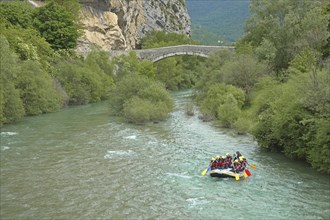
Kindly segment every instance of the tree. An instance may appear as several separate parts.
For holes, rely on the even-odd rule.
[[[211,86],[210,87],[205,93],[202,93],[198,94],[197,100],[200,106],[200,110],[205,116],[206,120],[214,119],[218,119],[222,117],[220,113],[219,108],[226,103],[231,105],[231,107],[233,103],[240,109],[243,105],[245,101],[245,95],[244,91],[231,85],[227,85],[223,83],[219,83]],[[235,101],[232,100],[235,99]]]
[[[19,68],[17,67],[18,61],[16,56],[10,51],[9,44],[5,37],[2,35],[0,35],[0,46],[1,50],[0,57],[0,113],[0,127],[4,123],[9,123],[17,120],[23,117],[25,113],[24,110],[23,104],[20,98],[19,90],[15,88],[15,83],[17,75],[19,72]]]
[[[24,105],[24,108],[27,115],[37,115],[43,113],[59,111],[62,101],[56,91],[54,87],[53,80],[37,61],[27,60],[21,64],[21,70],[18,75],[17,80],[17,87],[20,92],[20,97]]]
[[[127,56],[123,55],[120,56],[113,59],[113,65],[117,66],[117,70],[115,73],[116,76],[119,81],[122,78],[127,75],[133,74],[144,75],[150,78],[154,78],[156,74],[156,69],[152,62],[147,60],[141,61],[138,59],[136,53],[132,50]]]
[[[35,17],[34,24],[36,28],[46,40],[46,41],[50,43],[52,48],[56,50],[63,49],[70,49],[75,48],[77,44],[77,40],[80,35],[78,30],[78,26],[75,22],[75,18],[73,14],[69,12],[63,7],[53,2],[52,2],[42,7],[38,8],[38,10]]]
[[[164,120],[172,110],[174,105],[172,99],[162,84],[154,80],[142,75],[130,74],[122,78],[117,84],[113,91],[110,99],[111,107],[113,113],[124,117],[128,122],[139,123],[144,123],[150,121],[155,121]]]
[[[233,57],[233,59],[226,63],[221,69],[222,75],[223,73],[223,78],[225,83],[233,85],[244,90],[248,96],[253,89],[255,84],[259,78],[267,74],[269,70],[268,70],[266,65],[262,63],[257,61],[255,57],[251,55],[246,55],[237,55]]]
[[[26,2],[21,2],[15,1],[13,2],[1,2],[0,5],[0,18],[5,20],[9,22],[11,24],[15,26],[19,26],[23,28],[28,28],[32,26],[33,16],[35,10],[31,5]]]
[[[260,56],[265,47],[269,47],[276,54],[266,58],[268,59],[274,56],[273,61],[269,60],[274,67],[276,71],[288,68],[290,62],[301,50],[307,47],[319,51],[327,42],[330,33],[327,30],[329,16],[323,13],[321,8],[319,2],[306,0],[297,1],[293,0],[282,1],[252,0],[250,5],[251,15],[247,23],[243,41],[248,42],[257,50]]]

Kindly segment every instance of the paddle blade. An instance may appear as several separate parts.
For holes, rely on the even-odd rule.
[[[245,178],[249,176],[248,175],[245,171],[243,174],[243,175]]]
[[[237,174],[235,174],[235,178],[237,182],[239,179],[239,175]]]
[[[207,171],[207,168],[203,170],[201,174],[202,174],[203,177],[206,173]]]
[[[255,166],[257,165],[252,164],[249,164],[250,167],[254,169],[258,168]]]
[[[247,169],[245,169],[245,173],[247,176],[251,176],[251,174],[249,170]]]

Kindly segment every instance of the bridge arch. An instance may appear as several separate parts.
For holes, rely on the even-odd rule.
[[[173,53],[170,53],[162,55],[158,57],[151,61],[153,62],[157,62],[163,59],[170,57],[182,55],[187,55],[198,56],[207,58],[209,56],[207,55],[202,53],[186,52],[177,52]]]
[[[138,58],[142,60],[149,60],[153,62],[156,62],[165,58],[180,55],[193,55],[203,57],[208,57],[210,53],[218,50],[222,50],[226,49],[231,51],[235,49],[233,46],[217,46],[195,45],[179,45],[177,46],[173,46],[158,48],[135,50],[134,50]],[[111,57],[118,56],[123,54],[127,54],[130,52],[128,51],[111,51],[110,54]]]

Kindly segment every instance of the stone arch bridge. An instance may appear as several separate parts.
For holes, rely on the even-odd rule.
[[[180,45],[176,46],[172,46],[159,48],[148,49],[134,50],[132,51],[135,51],[138,58],[142,60],[149,60],[153,62],[156,62],[165,58],[173,56],[182,55],[192,55],[204,57],[208,57],[210,53],[218,50],[222,50],[226,49],[231,51],[235,50],[235,47],[231,46],[216,46],[196,45]],[[110,51],[110,57],[114,57],[122,55],[128,55],[128,54],[131,50],[122,51],[120,50],[114,50]]]

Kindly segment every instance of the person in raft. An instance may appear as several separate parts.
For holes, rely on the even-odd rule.
[[[211,171],[212,170],[216,169],[216,159],[213,157],[212,156],[209,166],[211,167]]]
[[[232,158],[229,153],[226,153],[225,162],[225,168],[232,168]]]
[[[234,162],[237,158],[238,160],[241,155],[242,157],[242,154],[238,151],[237,150],[233,157],[234,159],[233,158]]]
[[[240,156],[239,158],[240,164],[241,162],[242,167],[246,168],[247,164],[247,161],[245,157],[244,156]]]
[[[232,167],[232,169],[235,173],[239,173],[241,169],[241,164],[240,164],[238,159],[236,159],[236,161],[235,159]]]

